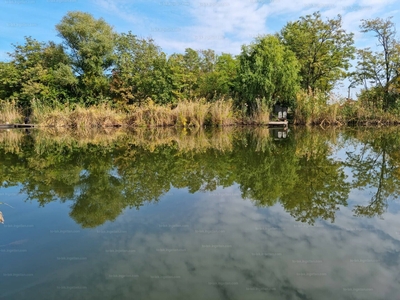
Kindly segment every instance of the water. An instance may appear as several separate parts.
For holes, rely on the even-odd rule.
[[[6,223],[0,225],[0,299],[316,299],[396,299],[399,293],[400,273],[399,263],[400,233],[399,203],[400,179],[400,137],[398,129],[292,130],[286,134],[259,128],[243,129],[228,128],[224,130],[191,132],[176,130],[91,132],[0,131],[0,176],[2,184],[0,191],[0,208]]]

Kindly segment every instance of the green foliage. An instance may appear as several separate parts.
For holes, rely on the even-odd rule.
[[[204,56],[202,61],[204,66],[202,67],[203,73],[200,78],[199,89],[200,95],[211,101],[225,96],[234,96],[235,82],[237,76],[238,60],[231,55],[223,52],[221,55],[216,55],[210,50],[205,50],[207,55],[212,57]]]
[[[396,30],[395,25],[390,18],[384,20],[380,18],[362,21],[361,29],[363,33],[373,33],[377,39],[379,50],[374,52],[370,48],[358,50],[358,60],[357,70],[354,76],[355,82],[364,86],[365,93],[363,98],[366,100],[366,93],[370,101],[374,107],[382,109],[386,111],[396,106],[396,102],[400,99],[399,87],[400,53],[400,46],[399,42],[396,38]],[[368,90],[374,90],[371,92]]]
[[[9,54],[12,59],[10,63],[1,63],[0,66],[2,72],[0,72],[0,91],[3,99],[17,100],[19,105],[24,108],[29,108],[32,100],[35,99],[48,103],[56,101],[63,103],[72,99],[74,94],[74,88],[77,83],[76,79],[72,73],[68,57],[64,52],[62,47],[51,42],[47,43],[41,43],[30,37],[26,37],[24,45],[14,45],[14,51]]]
[[[78,75],[79,85],[79,96],[83,98],[85,103],[92,104],[96,103],[96,98],[107,96],[108,92],[108,80],[106,73],[112,65],[112,55],[114,47],[115,35],[111,26],[102,19],[96,19],[88,13],[78,12],[69,12],[56,27],[57,30],[69,55],[74,73]]]
[[[201,60],[198,52],[190,48],[185,49],[185,54],[172,54],[168,59],[168,67],[170,74],[169,78],[172,85],[172,91],[174,99],[193,99],[200,96],[198,91],[199,81],[201,70],[200,68]]]
[[[281,44],[277,37],[268,35],[266,36],[257,38],[255,42],[251,45],[242,47],[242,51],[238,58],[239,62],[237,89],[239,93],[239,104],[246,104],[251,110],[255,108],[257,99],[261,100],[263,104],[269,107],[276,102],[286,102],[292,104],[299,86],[299,75],[298,77],[299,65],[292,51]]]
[[[17,99],[19,94],[21,82],[20,74],[15,66],[15,64],[6,62],[0,62],[0,99]]]
[[[279,35],[282,41],[288,48],[294,52],[300,63],[301,87],[305,90],[315,91],[317,89],[323,92],[330,92],[337,81],[346,77],[346,71],[350,66],[350,60],[354,58],[353,33],[347,33],[342,27],[342,22],[340,14],[336,19],[329,19],[323,21],[319,12],[301,18],[297,21],[287,23],[281,31]]]
[[[114,97],[114,101],[124,104],[131,104],[136,103],[141,104],[145,99],[150,98],[157,104],[164,104],[172,102],[171,95],[171,85],[169,81],[169,72],[165,55],[160,49],[151,39],[139,39],[130,32],[127,34],[122,34],[117,36],[114,56],[115,60],[111,84],[111,91]]]

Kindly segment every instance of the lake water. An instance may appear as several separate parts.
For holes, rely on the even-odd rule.
[[[257,128],[227,128],[223,130],[199,131],[164,129],[129,132],[121,130],[86,132],[0,131],[0,206],[5,222],[0,225],[0,299],[165,299],[398,299],[400,291],[400,133],[398,128],[377,129],[316,130],[292,129],[287,132]]]

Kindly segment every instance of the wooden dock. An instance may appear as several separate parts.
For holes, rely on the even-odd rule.
[[[268,123],[269,126],[273,127],[277,126],[275,127],[287,127],[288,125],[288,121],[286,120],[284,121],[272,121]]]
[[[19,128],[33,128],[38,126],[34,124],[0,124],[0,129],[4,129]]]

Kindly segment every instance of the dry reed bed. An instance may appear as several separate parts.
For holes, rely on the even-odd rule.
[[[215,126],[228,126],[239,124],[266,125],[269,120],[269,111],[260,109],[256,111],[253,115],[245,118],[239,118],[239,113],[234,109],[233,100],[219,100],[211,103],[207,102],[203,99],[199,99],[195,101],[182,101],[173,107],[170,105],[155,105],[151,100],[142,106],[130,105],[121,110],[114,109],[105,104],[89,107],[85,107],[77,106],[73,108],[61,106],[53,107],[47,106],[42,104],[37,101],[32,102],[33,113],[32,120],[35,123],[45,127],[92,128],[111,127],[166,127],[170,126],[185,127],[202,127],[206,125]]]
[[[13,123],[21,123],[23,119],[23,116],[21,110],[17,108],[16,103],[7,101],[0,100],[0,124]]]
[[[46,105],[37,100],[32,101],[32,111],[31,122],[44,127],[73,128],[83,129],[115,127],[179,127],[196,128],[207,126],[225,127],[232,125],[268,125],[270,111],[257,101],[255,111],[250,116],[234,107],[232,99],[227,100],[221,99],[214,102],[208,102],[203,99],[196,99],[192,101],[181,101],[176,106],[166,105],[157,105],[148,98],[143,106],[130,105],[118,110],[106,104],[88,107],[84,107],[77,105],[65,106],[60,104],[54,105]],[[400,125],[400,113],[377,111],[363,107],[362,103],[356,102],[349,105],[341,103],[327,104],[327,96],[317,91],[313,92],[299,92],[297,96],[293,124],[298,125],[319,125],[323,126],[356,124],[357,125]],[[21,112],[13,102],[0,101],[0,123],[21,123],[24,118]]]

